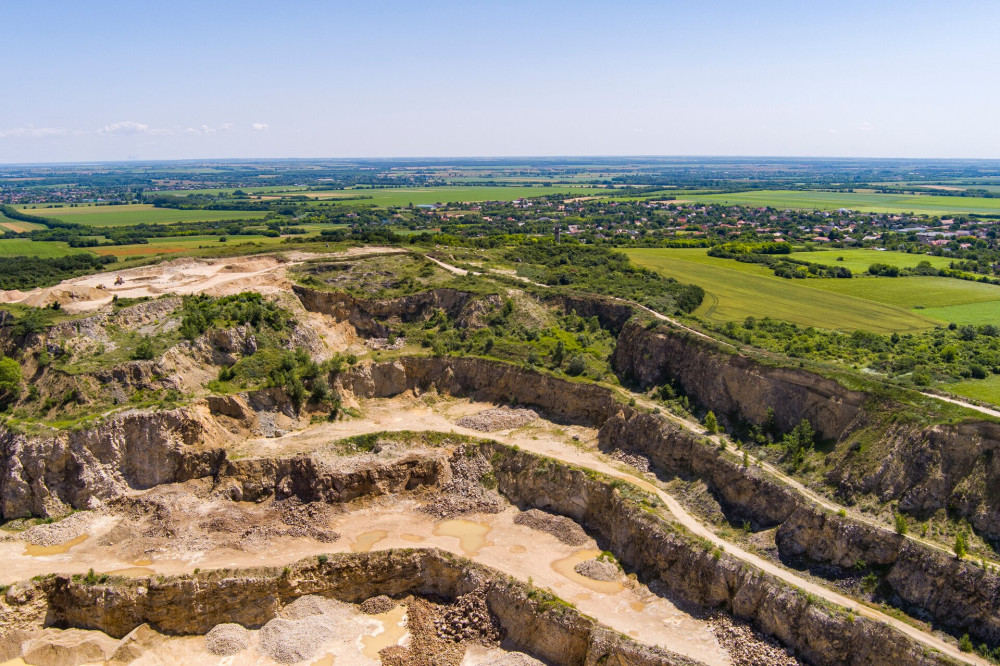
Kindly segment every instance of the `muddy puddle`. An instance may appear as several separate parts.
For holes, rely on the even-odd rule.
[[[461,549],[466,556],[471,557],[476,556],[483,547],[494,545],[485,538],[493,528],[486,524],[462,519],[455,519],[442,522],[436,525],[433,532],[435,536],[457,537]]]
[[[361,637],[363,655],[376,660],[380,659],[378,652],[385,648],[399,643],[407,634],[406,623],[406,606],[400,605],[385,613],[375,615],[371,618],[382,622],[382,630],[374,635]]]
[[[34,557],[48,556],[66,553],[73,547],[82,543],[88,539],[90,535],[83,534],[75,538],[60,544],[45,546],[30,544],[26,544],[24,555]]]
[[[384,530],[373,530],[359,534],[351,546],[352,552],[368,552],[372,550],[373,546],[387,537],[388,533]]]
[[[602,551],[595,549],[580,550],[568,557],[557,560],[551,563],[552,569],[577,584],[600,594],[616,594],[624,590],[624,585],[618,581],[602,581],[591,579],[576,572],[575,567],[583,562],[593,559],[600,555]]]

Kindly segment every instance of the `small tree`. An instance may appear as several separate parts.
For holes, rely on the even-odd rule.
[[[958,533],[955,539],[954,550],[957,558],[962,559],[965,557],[968,551],[968,544],[967,539],[964,533]]]
[[[144,336],[137,346],[133,354],[133,359],[138,360],[152,360],[154,357],[154,352],[151,339],[147,336]]]
[[[566,370],[567,374],[571,376],[577,376],[581,374],[585,371],[586,367],[585,361],[582,355],[576,355],[570,359],[570,360]]]
[[[7,357],[0,356],[0,391],[5,399],[15,398],[20,395],[22,380],[22,370],[20,365],[15,359]]]
[[[715,434],[718,430],[718,425],[716,417],[713,411],[709,411],[706,415],[704,419],[703,423],[708,433]]]
[[[897,513],[895,516],[895,530],[897,534],[904,535],[906,534],[908,530],[907,523],[905,517],[901,514]]]

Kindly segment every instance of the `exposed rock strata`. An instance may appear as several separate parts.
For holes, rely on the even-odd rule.
[[[119,638],[145,622],[167,635],[206,635],[217,625],[229,622],[252,628],[264,626],[295,600],[306,595],[318,595],[354,603],[380,593],[401,596],[408,594],[433,595],[452,600],[471,593],[481,593],[490,612],[516,648],[555,664],[625,663],[637,666],[691,666],[697,662],[657,648],[647,647],[608,629],[567,606],[550,601],[546,595],[489,568],[440,551],[420,549],[331,555],[327,562],[303,561],[284,572],[270,569],[205,573],[183,577],[116,580],[108,584],[88,585],[63,577],[51,577],[24,585],[20,598],[12,599],[9,593],[0,604],[0,618],[4,627],[49,625],[100,630]]]

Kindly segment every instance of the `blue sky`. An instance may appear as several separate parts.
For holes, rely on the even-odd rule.
[[[797,1],[523,2],[340,2],[176,1],[168,3],[61,0],[25,3],[3,0],[4,39],[0,49],[0,163],[179,158],[525,155],[778,155],[1000,158],[1000,40],[993,34],[1000,23],[1000,2]]]

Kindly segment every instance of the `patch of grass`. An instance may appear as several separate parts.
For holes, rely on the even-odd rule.
[[[745,264],[721,258],[709,257],[704,249],[643,248],[624,250],[630,259],[638,265],[653,269],[680,281],[697,284],[705,290],[704,302],[691,314],[712,322],[742,321],[749,316],[759,317],[765,315],[803,325],[838,330],[867,330],[877,332],[910,332],[930,329],[940,323],[899,306],[876,302],[844,293],[826,292],[812,283],[849,283],[845,289],[849,291],[855,283],[893,283],[914,278],[882,279],[824,279],[790,280],[776,277],[767,269],[755,264]],[[926,278],[958,283],[962,281],[943,278]]]
[[[700,203],[733,204],[756,206],[768,206],[780,209],[833,210],[844,208],[868,212],[897,213],[909,212],[928,215],[982,213],[1000,213],[1000,199],[972,197],[834,192],[775,190],[761,190],[736,193],[712,194],[689,194],[682,192],[675,193],[680,198]]]
[[[455,280],[455,276],[422,256],[408,253],[398,253],[335,261],[313,261],[293,269],[292,274],[301,284],[316,289],[344,291],[360,298],[388,298],[411,294],[447,285]]]
[[[262,219],[267,213],[262,211],[190,210],[179,210],[167,208],[157,208],[150,204],[130,204],[111,206],[87,206],[52,208],[32,208],[24,206],[15,207],[29,214],[42,216],[90,226],[124,226],[147,223],[167,224],[181,222],[196,222],[238,219]]]
[[[931,255],[890,251],[880,251],[872,249],[848,248],[826,250],[793,252],[787,256],[791,258],[834,267],[845,267],[856,273],[864,273],[873,263],[881,263],[904,268],[914,268],[922,261],[927,261],[935,268],[948,268],[951,260],[945,257]]]

